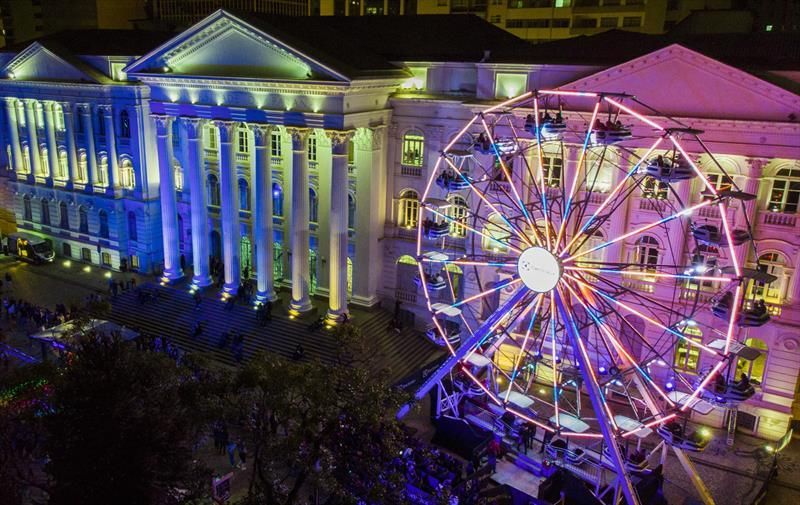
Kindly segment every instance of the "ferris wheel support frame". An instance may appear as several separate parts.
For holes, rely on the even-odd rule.
[[[416,402],[420,400],[450,372],[468,353],[473,348],[493,331],[510,310],[520,302],[528,292],[526,288],[521,288],[503,305],[502,309],[497,311],[480,326],[469,339],[464,342],[457,350],[432,373],[418,389],[415,393],[413,401]],[[409,412],[414,403],[409,403],[402,406],[396,415],[397,419],[401,419]]]
[[[580,336],[564,306],[564,302],[560,294],[554,293],[555,303],[559,314],[563,322],[565,330],[575,350],[576,361],[580,364],[580,372],[584,380],[589,397],[605,440],[612,443],[607,444],[612,461],[617,471],[617,487],[621,489],[628,505],[640,505],[640,500],[625,468],[625,462],[620,450],[610,419],[606,415],[605,399],[594,375],[591,371],[591,364]]]

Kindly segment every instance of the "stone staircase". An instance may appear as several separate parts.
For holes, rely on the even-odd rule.
[[[332,363],[336,352],[334,337],[327,329],[312,331],[308,328],[314,318],[290,319],[284,306],[275,303],[272,320],[263,327],[257,324],[255,311],[252,306],[238,304],[229,312],[221,301],[204,297],[199,310],[195,310],[195,302],[187,290],[150,284],[145,284],[142,289],[158,292],[158,301],[141,304],[133,290],[119,294],[112,302],[112,310],[109,318],[115,322],[150,334],[167,337],[186,352],[204,353],[215,361],[228,366],[238,366],[230,347],[220,349],[221,334],[225,331],[235,330],[244,336],[242,361],[246,362],[259,352],[268,351],[290,358],[299,342],[304,348],[306,359],[317,359],[324,363]],[[379,352],[370,362],[378,369],[389,369],[392,382],[399,381],[439,356],[443,352],[429,342],[422,334],[409,327],[400,333],[388,329],[392,314],[379,308],[367,311],[358,310],[352,322],[361,328],[364,334],[375,340]],[[194,339],[190,336],[196,321],[203,323],[203,333]]]

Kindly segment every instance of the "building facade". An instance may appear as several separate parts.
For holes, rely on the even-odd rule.
[[[740,406],[740,427],[770,439],[781,435],[792,417],[800,360],[800,276],[797,271],[799,249],[797,212],[800,201],[800,97],[788,89],[680,45],[669,45],[614,64],[551,63],[497,35],[497,28],[481,21],[434,19],[442,29],[420,31],[418,46],[390,36],[368,48],[362,42],[370,25],[341,24],[349,18],[309,19],[285,24],[241,18],[220,10],[183,32],[132,54],[64,53],[70,48],[39,42],[3,56],[0,95],[3,99],[0,162],[6,171],[10,200],[2,203],[15,212],[17,226],[52,239],[60,256],[108,267],[162,273],[166,283],[186,278],[199,288],[211,289],[211,258],[222,261],[221,293],[235,294],[244,278],[253,278],[261,301],[284,289],[291,309],[301,314],[313,306],[337,319],[350,305],[398,307],[403,316],[423,327],[431,316],[416,283],[416,242],[420,200],[439,154],[475,113],[527,90],[549,88],[625,91],[665,114],[701,129],[715,157],[739,186],[759,196],[747,210],[758,247],[758,258],[742,248],[741,263],[764,266],[779,279],[760,292],[774,318],[768,326],[742,330],[739,339],[764,352],[757,361],[739,364],[760,383],[757,397]],[[632,195],[627,208],[608,224],[618,231],[637,226],[672,195],[655,186]],[[623,258],[666,254],[668,239],[655,230],[646,244],[633,237],[607,253]],[[543,157],[549,174],[576,171],[579,146],[568,145]],[[702,356],[676,345],[673,365],[692,375],[703,370]],[[452,270],[461,298],[473,295],[482,274]],[[698,164],[721,189],[728,183],[716,164],[699,156]],[[696,203],[704,197],[698,181],[684,188],[680,199]],[[451,209],[455,216],[469,216],[471,203],[452,194]],[[585,111],[566,101],[563,111],[569,121],[579,121]],[[689,263],[696,252],[681,244],[669,252]],[[637,288],[658,297],[655,279],[644,279]],[[782,69],[776,75],[798,83],[796,70]],[[701,421],[722,425],[722,413],[714,413]],[[630,161],[622,150],[614,155],[621,166]],[[631,140],[629,153],[648,148]],[[411,17],[397,30],[413,30]],[[486,46],[486,41],[501,40],[504,47]],[[451,239],[457,243],[462,237],[455,226]],[[597,175],[612,184],[614,173]]]

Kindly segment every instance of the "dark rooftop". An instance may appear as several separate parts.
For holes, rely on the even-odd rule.
[[[751,71],[800,69],[800,32],[765,32],[695,35],[654,35],[618,30],[610,30],[594,35],[577,37],[533,45],[523,54],[509,55],[503,54],[501,60],[509,62],[603,65],[615,65],[676,43],[736,67]]]
[[[65,49],[75,55],[135,56],[143,55],[176,35],[175,33],[155,31],[115,29],[87,29],[85,30],[68,30],[13,45],[1,50],[8,52],[18,52],[23,50],[36,40],[49,48],[48,43],[52,43]]]

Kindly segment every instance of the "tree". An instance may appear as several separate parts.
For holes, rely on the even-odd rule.
[[[393,415],[408,398],[387,385],[385,371],[372,370],[365,364],[375,353],[368,340],[354,326],[344,325],[335,330],[340,351],[332,363],[290,361],[275,355],[264,354],[251,361],[241,374],[239,380],[249,422],[246,431],[253,444],[253,471],[247,503],[297,504],[302,493],[317,489],[343,503],[355,503],[361,500],[371,503],[402,503],[405,490],[403,473],[396,471],[392,464],[402,450],[404,435]]]
[[[190,369],[178,365],[163,354],[139,351],[131,344],[118,339],[87,334],[74,343],[67,361],[52,378],[53,393],[50,402],[52,413],[44,420],[48,433],[46,448],[50,461],[46,467],[53,481],[50,493],[50,504],[181,503],[207,493],[209,471],[193,460],[193,448],[206,428],[208,417],[205,411],[206,385]]]

